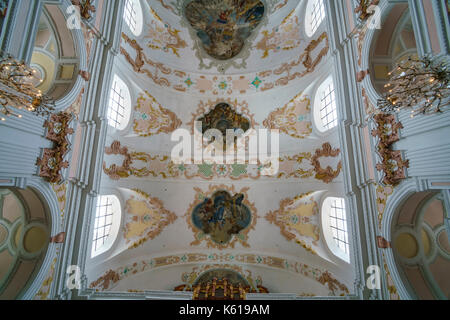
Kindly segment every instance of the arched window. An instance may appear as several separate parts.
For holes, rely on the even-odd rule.
[[[139,0],[126,0],[125,5],[123,18],[131,31],[135,36],[139,36],[141,34],[143,26],[143,21],[142,10],[140,5]]]
[[[310,0],[307,6],[305,20],[305,31],[308,37],[312,37],[319,27],[325,18],[326,14],[325,13],[325,8],[323,0]]]
[[[125,129],[128,123],[131,112],[131,98],[129,90],[126,84],[115,74],[112,85],[109,99],[108,118],[108,124],[117,129],[121,130]]]
[[[324,132],[330,130],[338,125],[338,121],[337,108],[334,84],[331,76],[326,79],[318,89],[316,94],[314,106],[314,117],[316,125],[320,132]]]
[[[95,218],[93,234],[93,239],[91,255],[93,257],[105,252],[111,248],[118,233],[120,223],[121,207],[119,199],[113,195],[104,195],[97,198],[96,214]]]
[[[345,261],[349,262],[350,255],[348,233],[346,210],[345,205],[345,201],[343,198],[333,197],[329,197],[325,199],[322,208],[322,221],[325,239],[329,248],[333,254]]]

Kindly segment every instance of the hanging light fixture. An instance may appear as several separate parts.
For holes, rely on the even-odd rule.
[[[386,92],[381,99],[378,100],[378,107],[382,112],[387,113],[398,112],[405,109],[411,110],[411,117],[421,114],[432,114],[444,112],[450,105],[450,74],[448,58],[444,57],[439,57],[425,56],[421,58],[409,58],[403,61],[392,71],[387,74],[391,77],[389,83],[385,85]]]
[[[22,116],[14,111],[13,108],[20,110],[22,109],[27,110],[37,115],[49,115],[54,109],[54,101],[50,98],[42,94],[41,90],[36,88],[33,82],[43,82],[36,75],[36,71],[24,63],[16,60],[11,55],[7,54],[0,59],[0,121],[6,121],[7,116],[14,116],[21,118]]]

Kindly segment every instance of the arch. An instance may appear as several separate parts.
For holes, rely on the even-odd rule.
[[[123,17],[128,28],[134,36],[138,37],[142,34],[143,28],[143,16],[142,7],[139,0],[125,0],[124,12]]]
[[[410,12],[407,4],[397,4],[391,8],[383,22],[382,27],[375,35],[371,45],[372,48],[369,60],[370,79],[378,93],[383,94],[386,90],[384,86],[388,81],[389,77],[389,72],[394,68],[396,64],[406,59],[410,56],[417,56],[417,47]]]
[[[0,230],[0,254],[2,263],[0,265],[0,299],[27,299],[33,296],[42,282],[42,276],[46,273],[49,260],[49,242],[52,226],[52,217],[50,208],[41,194],[33,188],[20,189],[9,187],[0,187]]]
[[[389,19],[389,15],[396,6],[406,6],[406,10],[410,10],[407,3],[395,3],[385,0],[381,0],[378,5],[378,8],[381,19],[381,30],[374,28],[368,28],[364,36],[358,41],[361,41],[360,58],[360,63],[361,70],[368,70],[374,73],[371,63],[374,47],[378,38],[377,36],[383,31],[383,27]],[[377,101],[381,98],[381,94],[372,81],[372,75],[364,78],[362,84],[366,91],[369,100],[372,105],[377,105]],[[398,19],[394,19],[394,23],[399,23]],[[392,41],[388,41],[390,44]]]
[[[396,211],[391,229],[393,257],[401,278],[412,297],[423,299],[449,299],[450,282],[445,274],[450,265],[450,252],[445,251],[445,247],[449,246],[445,225],[445,208],[441,194],[434,191],[424,191],[410,194],[404,202],[400,205]],[[444,231],[446,243],[441,244],[439,239]]]
[[[310,38],[315,34],[325,19],[326,15],[324,0],[309,0],[306,7],[305,14],[305,31],[306,35]]]
[[[37,32],[34,51],[31,64],[38,72],[36,73],[44,76],[43,81],[38,87],[42,87],[44,93],[52,97],[55,101],[55,108],[57,111],[64,110],[76,100],[81,91],[85,81],[79,75],[79,70],[87,70],[87,53],[85,47],[85,41],[83,31],[77,28],[69,29],[66,22],[69,14],[70,3],[64,2],[60,5],[48,4],[44,6],[40,20],[40,24]]]

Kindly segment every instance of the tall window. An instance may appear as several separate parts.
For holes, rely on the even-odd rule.
[[[134,35],[138,36],[141,34],[142,30],[142,19],[143,21],[141,6],[140,8],[139,0],[126,0],[125,5],[123,18],[131,31]]]
[[[325,9],[324,5],[323,0],[315,0],[313,4],[311,20],[311,30],[313,34],[315,33],[324,19],[325,17]]]
[[[347,220],[346,216],[345,203],[344,199],[340,198],[335,198],[331,202],[330,213],[329,217],[330,219],[330,227],[332,231],[333,237],[338,247],[347,254],[349,254],[349,245],[347,227]]]
[[[345,201],[343,198],[335,197],[329,197],[324,200],[322,211],[322,219],[324,234],[327,244],[332,253],[343,260],[349,262],[350,256],[349,236],[348,231]]]
[[[327,131],[337,126],[338,122],[337,121],[338,117],[337,116],[337,110],[335,98],[335,92],[334,85],[333,81],[330,81],[321,92],[321,105],[320,114],[322,125]]]
[[[326,14],[325,11],[324,0],[310,0],[307,5],[305,19],[305,31],[308,37],[312,37],[319,27],[325,18]]]
[[[112,195],[106,195],[104,196],[99,196],[97,200],[96,213],[93,232],[92,255],[93,256],[97,255],[107,250],[111,247],[117,233],[118,225],[118,217],[120,220],[120,203],[117,197]]]
[[[131,100],[129,91],[127,86],[118,76],[114,76],[113,83],[111,88],[109,100],[108,117],[108,121],[109,125],[117,129],[121,130],[125,128],[128,122],[128,119],[131,112]]]
[[[137,14],[135,6],[135,3],[131,0],[126,0],[124,13],[124,17],[125,21],[132,32],[135,33],[137,24],[136,18]]]

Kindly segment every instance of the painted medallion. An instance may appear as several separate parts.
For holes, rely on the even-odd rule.
[[[203,46],[204,50],[212,57],[219,60],[226,60],[234,57],[239,54],[245,45],[245,41],[260,23],[263,18],[265,10],[264,4],[258,0],[193,0],[186,5],[184,13],[190,24],[194,29]]]
[[[226,244],[232,239],[233,235],[237,235],[243,230],[250,226],[252,215],[250,210],[243,202],[246,195],[239,193],[232,195],[227,191],[223,190],[214,192],[210,198],[205,198],[203,202],[197,205],[192,212],[192,221],[195,227],[203,231],[204,233],[209,235],[214,242],[220,245]]]
[[[232,130],[236,133],[238,133],[238,130],[242,130],[241,134],[247,132],[250,128],[250,123],[249,119],[238,113],[227,103],[218,103],[216,107],[202,117],[197,120],[197,121],[201,122],[202,126],[201,130],[204,135],[209,129],[215,129],[220,131],[224,140],[224,149],[226,149],[226,144],[227,130]],[[238,137],[235,136],[234,143]]]

